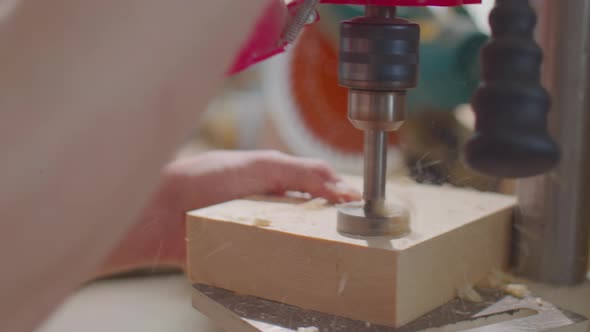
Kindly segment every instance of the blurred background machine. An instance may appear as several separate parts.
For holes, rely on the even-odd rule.
[[[362,173],[363,133],[352,126],[347,118],[347,89],[338,85],[338,22],[363,14],[363,6],[327,5],[318,6],[319,21],[303,30],[299,38],[285,54],[279,55],[233,78],[228,90],[213,104],[205,122],[204,132],[214,145],[226,148],[275,148],[298,155],[324,158],[341,171],[358,174]],[[421,25],[420,48],[421,56],[420,85],[408,92],[408,117],[400,130],[389,135],[389,173],[410,175],[420,182],[437,183],[449,183],[489,190],[497,190],[500,181],[471,171],[460,162],[459,148],[470,136],[474,121],[467,104],[479,81],[479,51],[488,39],[487,25],[478,23],[477,13],[471,14],[461,7],[399,7],[398,15]]]

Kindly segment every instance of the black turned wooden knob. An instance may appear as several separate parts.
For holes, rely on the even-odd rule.
[[[547,129],[547,116],[550,106],[550,98],[547,92],[540,84],[540,69],[542,61],[542,51],[535,41],[533,33],[536,22],[536,15],[527,0],[498,0],[490,15],[490,23],[492,30],[492,39],[482,50],[481,55],[482,72],[482,84],[472,97],[472,105],[476,115],[476,133],[466,146],[466,161],[470,167],[482,173],[493,176],[513,178],[533,176],[549,171],[559,162],[560,154],[558,146],[549,135]]]

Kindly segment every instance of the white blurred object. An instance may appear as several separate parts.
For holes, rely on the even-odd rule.
[[[223,148],[242,149],[253,149],[258,147],[260,136],[260,132],[264,123],[265,116],[264,107],[265,106],[258,90],[236,90],[230,89],[216,98],[210,104],[202,119],[200,128],[213,145]]]
[[[478,5],[465,5],[464,8],[469,14],[472,18],[477,28],[483,33],[490,35],[491,31],[488,21],[489,14],[494,6],[496,0],[482,0],[482,3]]]
[[[173,332],[222,332],[222,330],[211,323],[209,319],[191,307],[191,287],[182,274],[153,277],[116,279],[99,281],[86,286],[68,298],[61,306],[36,332],[76,332],[80,331],[89,332],[127,332],[131,331],[154,332],[168,331]]]
[[[454,115],[457,121],[466,128],[472,131],[475,129],[476,118],[473,110],[470,104],[462,104],[457,107],[454,111]]]

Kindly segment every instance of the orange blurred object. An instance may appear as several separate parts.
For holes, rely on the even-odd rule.
[[[297,109],[306,126],[315,136],[336,150],[348,153],[363,153],[363,132],[353,127],[347,117],[347,107],[348,89],[338,85],[338,57],[336,47],[322,32],[318,25],[306,27],[293,49],[293,56],[290,71],[293,95]],[[389,136],[389,144],[396,144],[398,138],[393,131]]]

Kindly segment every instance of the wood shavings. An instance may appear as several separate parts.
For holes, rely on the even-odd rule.
[[[297,329],[297,332],[319,332],[319,329],[317,327],[313,327],[314,326],[310,327],[301,327]]]
[[[285,197],[297,199],[307,200],[311,200],[312,198],[312,196],[308,193],[293,191],[289,191],[285,192]]]
[[[381,216],[390,216],[394,214],[399,211],[397,211],[397,207],[392,204],[388,203],[382,203],[384,204],[375,205],[375,209],[374,213]]]
[[[464,286],[457,288],[457,297],[461,299],[466,301],[478,303],[483,301],[483,300],[480,294],[474,289],[472,285],[464,285]]]
[[[517,298],[521,299],[525,297],[530,294],[530,292],[527,286],[523,284],[510,284],[505,286],[503,290],[508,294]]]
[[[509,284],[521,282],[519,279],[505,272],[498,269],[494,269],[488,274],[486,278],[477,285],[486,288],[502,289]]]
[[[406,204],[400,204],[398,201],[402,201],[398,199],[397,201],[395,202],[383,202],[382,204],[374,205],[374,214],[382,216],[387,216],[389,217],[394,216],[406,219],[409,218],[409,212],[405,205]]]
[[[339,203],[345,203],[349,201],[360,200],[362,196],[361,192],[356,189],[355,186],[350,185],[344,181],[340,181],[335,183],[325,183],[324,185],[325,189],[335,195]]]
[[[307,210],[317,210],[322,209],[328,206],[328,201],[324,198],[316,198],[301,204],[299,206]]]
[[[339,283],[337,295],[341,295],[345,288],[348,278],[348,273],[344,273],[341,278]]]
[[[259,227],[267,227],[271,226],[272,222],[270,220],[258,217],[255,217],[253,221],[253,225]]]

